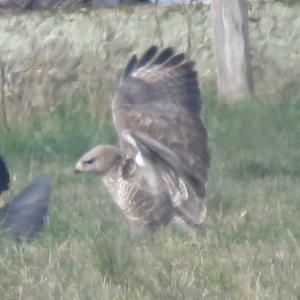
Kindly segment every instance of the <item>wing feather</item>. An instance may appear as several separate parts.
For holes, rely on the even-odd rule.
[[[176,66],[177,65],[184,61],[185,57],[186,56],[182,53],[181,53],[179,54],[178,54],[174,56],[164,64],[164,67],[168,67],[167,68]]]
[[[157,152],[171,167],[166,177],[173,178],[173,186],[179,185],[181,179],[186,186],[192,186],[191,191],[195,194],[193,199],[187,204],[181,206],[187,211],[186,215],[191,214],[196,204],[204,211],[203,199],[205,194],[205,189],[210,161],[210,157],[208,148],[207,131],[203,123],[201,116],[202,101],[194,62],[185,60],[184,53],[174,54],[173,48],[167,48],[157,55],[157,48],[154,46],[147,50],[140,60],[131,59],[125,70],[123,78],[114,96],[112,105],[113,121],[119,136],[121,147],[125,157],[129,159],[135,159],[138,150],[122,137],[123,130],[129,130],[135,135],[147,136],[148,147],[155,145],[161,145],[160,149],[154,147],[153,151]],[[173,176],[172,172],[184,169],[187,175],[180,179]],[[172,155],[178,160],[174,166],[169,160]],[[169,149],[172,154],[160,150]]]
[[[206,209],[203,201],[205,190],[204,190],[206,178],[196,178],[195,175],[172,150],[161,144],[144,133],[132,132],[126,129],[123,133],[123,138],[137,150],[138,154],[135,159],[141,157],[143,161],[144,177],[149,184],[151,185],[153,190],[162,190],[163,181],[167,188],[174,208],[176,208],[177,213],[190,225],[192,224],[197,225],[201,224],[206,213]],[[150,183],[154,181],[154,185]]]
[[[161,52],[153,62],[152,64],[154,65],[158,65],[163,64],[167,61],[173,56],[174,52],[174,51],[171,47],[167,48]]]
[[[156,54],[158,50],[156,46],[152,46],[143,54],[141,58],[138,62],[137,67],[137,69],[140,68],[144,67],[147,64],[153,59]]]
[[[123,79],[127,77],[132,73],[135,68],[137,62],[137,58],[136,55],[133,55],[131,59],[129,61],[123,73]]]
[[[12,235],[15,239],[25,238],[30,239],[34,238],[44,225],[44,220],[47,215],[51,194],[51,179],[45,175],[41,175],[36,179],[12,200],[4,206],[0,208],[0,232],[3,233]]]

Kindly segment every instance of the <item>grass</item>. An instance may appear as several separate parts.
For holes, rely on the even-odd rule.
[[[116,143],[116,137],[110,123],[91,118],[82,100],[77,99],[71,107],[61,106],[51,113],[33,117],[29,124],[10,124],[9,128],[0,127],[0,148],[8,163],[13,181],[11,191],[0,198],[4,201],[9,199],[39,173],[47,173],[52,176],[54,189],[48,225],[35,241],[18,246],[4,237],[0,238],[0,299],[209,299],[300,299],[300,203],[299,199],[300,191],[299,179],[300,175],[300,102],[299,91],[292,90],[275,96],[257,97],[241,103],[226,105],[217,102],[215,92],[206,91],[204,117],[209,130],[212,165],[207,195],[208,214],[206,220],[207,236],[186,235],[170,227],[153,237],[147,235],[132,239],[127,227],[97,179],[92,176],[79,176],[74,174],[73,169],[76,159],[90,147],[98,143]]]

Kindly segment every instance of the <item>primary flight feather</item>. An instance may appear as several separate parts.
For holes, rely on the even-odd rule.
[[[184,54],[175,54],[173,48],[168,48],[159,53],[156,46],[152,46],[138,59],[136,55],[131,58],[125,68],[112,102],[112,111],[113,121],[118,134],[121,150],[111,146],[99,146],[84,155],[78,162],[76,167],[77,171],[93,171],[101,175],[114,200],[122,210],[132,227],[139,227],[143,225],[149,229],[156,229],[169,223],[174,216],[182,218],[187,224],[196,229],[202,225],[206,210],[204,200],[210,160],[208,145],[207,131],[201,118],[202,101],[196,72],[194,68],[194,62],[186,60]],[[109,153],[110,159],[104,158]]]

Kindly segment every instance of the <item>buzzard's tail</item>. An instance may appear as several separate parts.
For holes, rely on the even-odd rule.
[[[4,191],[8,190],[10,181],[9,173],[5,163],[2,157],[0,155],[0,194]]]
[[[40,176],[28,186],[11,201],[1,208],[0,209],[0,234],[7,234],[12,236],[17,240],[24,239],[30,239],[34,238],[44,225],[44,220],[48,212],[48,208],[51,194],[51,179],[47,176],[44,175]]]

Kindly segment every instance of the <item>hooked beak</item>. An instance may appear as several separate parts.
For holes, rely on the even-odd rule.
[[[82,161],[78,161],[76,164],[75,168],[75,172],[78,173],[84,171],[83,165]]]

